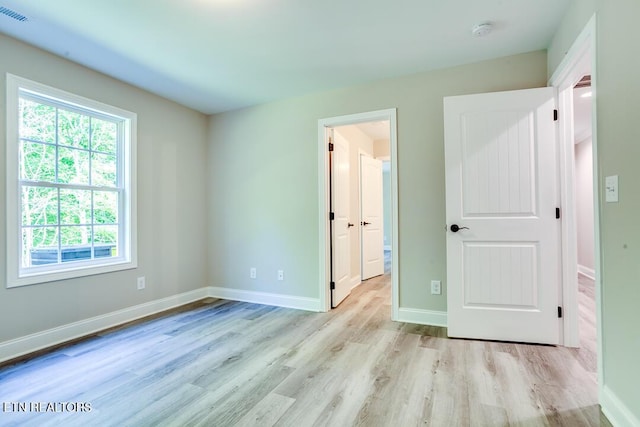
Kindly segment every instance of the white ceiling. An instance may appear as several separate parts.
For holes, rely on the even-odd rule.
[[[316,1],[294,0],[0,0],[0,4],[29,18],[22,23],[0,14],[0,31],[74,61],[206,113],[215,113],[308,93],[547,48],[570,0],[328,0]],[[472,26],[487,21],[494,23],[494,31],[485,38],[471,36]]]
[[[386,121],[378,121],[361,123],[354,125],[358,128],[370,138],[374,141],[381,140],[390,140],[390,124],[388,120]]]

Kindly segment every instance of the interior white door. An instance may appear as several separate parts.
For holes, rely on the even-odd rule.
[[[331,235],[332,239],[331,248],[332,280],[332,307],[337,307],[350,293],[350,254],[351,248],[349,228],[350,172],[348,141],[338,133],[330,129],[330,143],[334,147],[330,154],[330,181],[331,204],[330,208],[334,218],[331,222]]]
[[[383,192],[382,161],[361,154],[360,159],[361,217],[361,262],[362,280],[366,280],[384,273],[384,244],[383,221]]]
[[[559,339],[560,220],[556,218],[559,204],[556,153],[556,135],[554,117],[555,96],[553,87],[526,90],[444,98],[446,191],[448,306],[448,335],[454,337],[557,344]],[[455,233],[454,224],[462,228]]]

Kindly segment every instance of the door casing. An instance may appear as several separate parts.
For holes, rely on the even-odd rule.
[[[318,120],[318,167],[319,221],[319,278],[318,283],[320,310],[329,311],[331,302],[330,293],[330,251],[329,202],[329,186],[327,134],[327,130],[335,127],[375,121],[389,121],[390,127],[391,200],[392,248],[392,267],[391,283],[392,287],[391,320],[398,320],[399,304],[398,244],[398,214],[397,159],[397,112],[395,108],[333,117]]]

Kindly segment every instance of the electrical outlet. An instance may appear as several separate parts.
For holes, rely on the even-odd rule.
[[[257,275],[257,269],[255,267],[251,267],[253,268],[250,268],[250,278],[252,279],[256,279]]]
[[[279,281],[283,281],[284,279],[284,271],[282,270],[278,270],[277,273],[277,278]]]
[[[145,277],[143,276],[137,278],[137,288],[138,290],[142,290],[146,288]]]
[[[440,295],[441,293],[441,281],[436,280],[432,280],[431,283],[431,294],[436,295]]]

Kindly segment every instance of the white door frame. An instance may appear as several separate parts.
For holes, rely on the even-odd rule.
[[[330,253],[329,214],[328,210],[329,204],[329,194],[328,151],[326,129],[335,127],[375,121],[389,121],[390,127],[391,194],[392,254],[392,298],[391,305],[392,309],[391,320],[398,320],[399,302],[398,242],[398,208],[397,165],[397,109],[388,109],[328,118],[318,120],[318,174],[319,196],[319,277],[318,286],[320,303],[319,308],[324,311],[330,311],[330,290],[329,286],[330,274]]]
[[[601,397],[603,388],[602,342],[601,265],[599,180],[597,150],[596,93],[597,89],[596,46],[596,18],[594,14],[574,42],[564,59],[555,71],[549,81],[549,85],[554,87],[558,90],[560,162],[562,223],[562,257],[563,261],[562,298],[564,308],[563,345],[570,347],[578,347],[580,343],[578,324],[577,239],[574,184],[574,155],[573,126],[567,126],[573,119],[573,87],[582,76],[581,71],[586,61],[590,62],[592,89],[592,106],[593,179],[594,213],[595,298],[596,307],[598,389]]]

